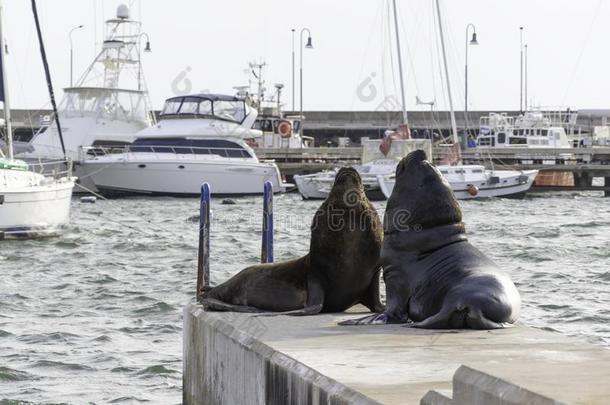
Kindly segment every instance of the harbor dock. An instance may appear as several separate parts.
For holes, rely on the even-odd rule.
[[[606,404],[610,394],[610,350],[555,333],[521,325],[503,329],[486,331],[422,330],[393,325],[379,326],[338,326],[337,322],[363,313],[326,314],[306,317],[272,316],[239,313],[207,312],[198,304],[190,304],[184,309],[183,374],[183,403],[188,404],[419,404],[457,404],[484,405],[525,403],[536,404]],[[352,311],[365,311],[364,307],[354,307]]]

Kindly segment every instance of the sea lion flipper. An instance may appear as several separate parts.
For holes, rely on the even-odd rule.
[[[364,296],[360,303],[368,308],[371,312],[380,313],[385,310],[385,306],[381,303],[380,298],[379,288],[380,284],[379,279],[379,275],[381,270],[380,266],[375,273],[372,280],[370,285],[365,292]]]
[[[281,312],[275,312],[263,313],[256,316],[277,316],[279,315],[298,316],[315,315],[320,313],[322,309],[322,304],[316,304],[318,305],[308,306],[298,310],[289,311]]]
[[[485,317],[481,309],[473,306],[461,311],[455,308],[445,305],[438,313],[425,319],[420,322],[413,323],[406,326],[410,327],[426,329],[460,329],[467,328],[484,330],[505,328],[504,324],[495,322],[490,320]]]
[[[213,298],[205,298],[200,301],[205,310],[234,312],[255,313],[264,312],[264,311],[255,307],[230,304]]]
[[[407,319],[398,319],[391,317],[387,312],[385,312],[374,314],[362,318],[352,319],[337,323],[342,326],[365,325],[372,325],[395,324],[402,324],[407,322]]]

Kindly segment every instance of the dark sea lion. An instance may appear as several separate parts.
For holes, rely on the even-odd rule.
[[[256,265],[246,268],[224,283],[212,288],[203,294],[202,303],[206,309],[245,312],[258,312],[267,311],[297,314],[313,314],[321,312],[340,312],[360,302],[372,311],[380,312],[384,309],[379,300],[379,257],[383,236],[383,228],[376,211],[365,195],[360,175],[353,168],[342,168],[338,173],[328,197],[317,211],[312,222],[309,253],[303,257],[286,262]]]
[[[437,169],[427,162],[425,152],[417,150],[404,157],[397,167],[395,187],[388,201],[384,221],[384,241],[380,260],[386,286],[387,301],[385,312],[360,319],[345,321],[342,325],[401,323],[412,321],[414,327],[437,329],[451,328],[494,329],[516,321],[520,308],[520,296],[514,284],[491,260],[467,241],[460,207],[449,185]]]

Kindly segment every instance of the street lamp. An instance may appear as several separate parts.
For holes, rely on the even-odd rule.
[[[300,113],[299,117],[302,122],[303,118],[303,71],[302,67],[303,59],[303,33],[306,31],[308,35],[307,43],[304,47],[309,49],[313,49],[311,34],[310,30],[307,28],[303,28],[300,32]],[[301,134],[302,132],[302,123],[300,129]]]
[[[476,30],[474,24],[470,23],[466,26],[466,35],[465,58],[465,103],[464,110],[466,115],[468,109],[468,53],[469,45],[478,45]],[[471,26],[473,31],[472,36],[470,42],[468,33]]]
[[[147,33],[143,32],[138,35],[138,86],[138,90],[141,90],[141,75],[142,77],[141,70],[142,72],[141,61],[140,48],[139,41],[142,36],[146,36],[146,41],[144,51],[146,53],[152,52],[151,51],[149,35]]]
[[[295,29],[293,29],[295,28],[291,29],[292,33],[292,110],[294,113],[295,109]]]
[[[467,115],[468,109],[468,53],[469,45],[478,45],[476,30],[476,28],[473,23],[469,23],[466,27],[466,33],[465,56],[465,102],[464,106],[465,120],[466,132],[468,133],[469,129],[468,120],[468,113]],[[469,29],[472,27],[473,33],[469,42]]]
[[[73,48],[72,33],[76,30],[80,29],[84,27],[84,25],[80,25],[73,28],[69,31],[70,52],[70,87],[74,86],[73,85]]]
[[[520,112],[523,113],[523,55],[523,28],[522,26],[518,29],[520,29]]]

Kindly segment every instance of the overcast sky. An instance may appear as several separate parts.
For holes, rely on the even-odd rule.
[[[204,90],[233,94],[233,86],[247,84],[250,76],[244,72],[249,61],[266,61],[267,88],[280,81],[286,85],[283,97],[287,109],[292,108],[291,58],[292,30],[307,27],[312,31],[314,49],[303,51],[305,110],[372,110],[380,108],[387,96],[398,97],[396,55],[388,18],[390,0],[200,0],[132,1],[132,17],[140,19],[151,40],[152,52],[142,56],[153,107],[160,108],[164,99],[189,86],[193,92]],[[515,110],[519,108],[519,71],[520,49],[519,26],[524,26],[524,42],[528,44],[528,97],[531,104],[542,106],[569,106],[582,109],[610,107],[610,82],[608,75],[610,48],[610,2],[599,0],[459,0],[442,0],[442,5],[448,48],[450,77],[455,109],[464,109],[464,59],[467,23],[475,24],[480,45],[469,47],[469,109]],[[53,80],[58,95],[69,82],[69,29],[80,24],[86,27],[73,33],[76,77],[81,74],[99,49],[102,37],[103,20],[114,16],[119,0],[39,0],[38,4]],[[407,106],[411,111],[430,107],[414,105],[416,96],[425,101],[436,100],[438,109],[447,109],[447,99],[442,85],[433,0],[398,0]],[[29,1],[4,0],[4,32],[9,46],[8,71],[13,108],[40,108],[49,106]],[[297,88],[298,92],[299,43],[297,34]]]

